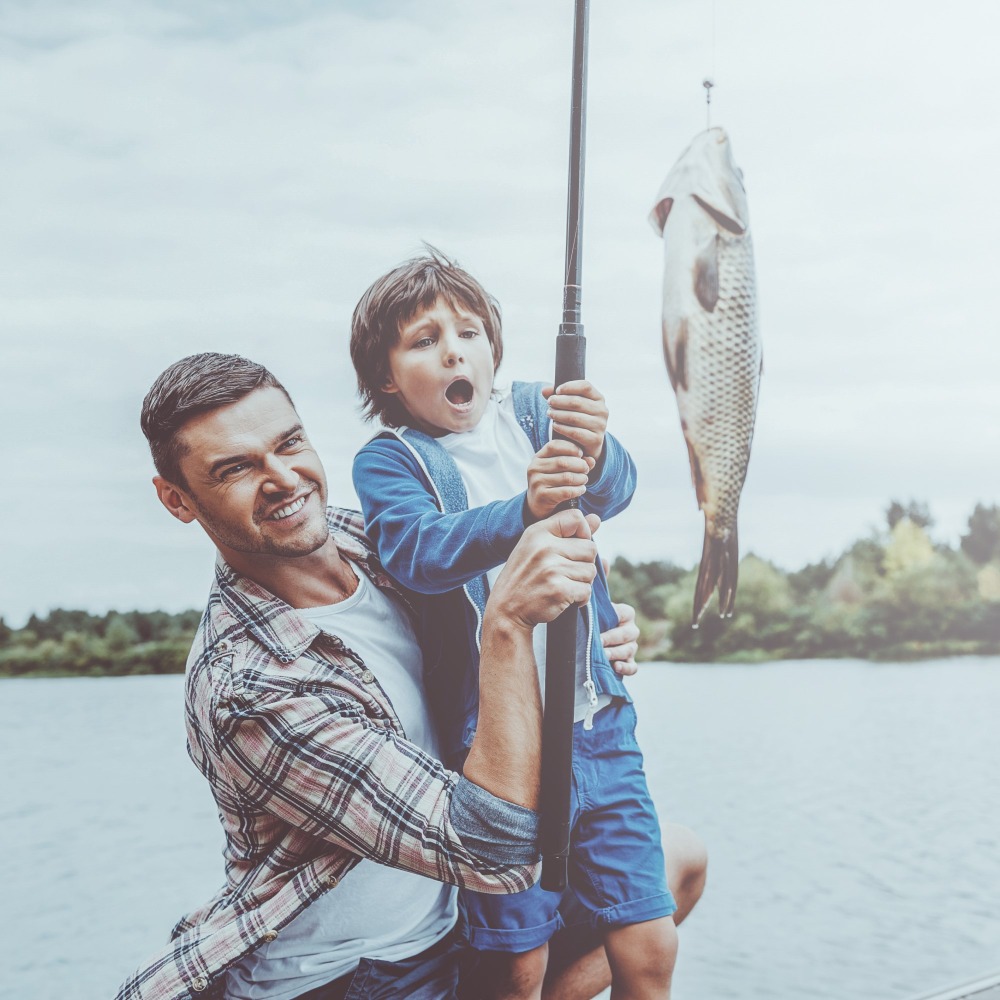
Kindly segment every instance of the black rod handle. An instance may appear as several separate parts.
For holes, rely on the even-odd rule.
[[[580,614],[579,607],[571,606],[547,627],[545,678],[545,707],[542,732],[541,815],[542,889],[561,892],[567,885],[570,836],[571,782],[577,643],[577,631]],[[562,324],[556,343],[556,385],[585,377],[586,340],[580,324]],[[579,507],[578,501],[572,501],[564,507]]]

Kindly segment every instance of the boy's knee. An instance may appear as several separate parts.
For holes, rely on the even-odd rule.
[[[706,848],[700,837],[691,830],[678,824],[666,823],[663,828],[668,884],[677,904],[678,909],[674,917],[675,923],[680,923],[697,902],[703,891],[706,881],[708,857]]]

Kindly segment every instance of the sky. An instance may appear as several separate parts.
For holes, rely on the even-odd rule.
[[[460,261],[500,300],[506,354],[498,381],[550,379],[562,297],[572,17],[570,0],[487,4],[456,0],[230,3],[213,0],[1,1],[0,6],[0,338],[0,614],[13,626],[53,608],[180,610],[204,605],[214,554],[200,528],[177,523],[157,504],[138,416],[143,396],[163,367],[204,349],[240,353],[268,365],[287,386],[327,467],[332,502],[353,506],[350,460],[372,431],[360,419],[347,347],[352,308],[369,283],[429,241]],[[891,498],[929,503],[937,539],[955,545],[976,502],[1000,503],[1000,342],[997,304],[1000,61],[995,56],[1000,7],[986,1],[797,3],[777,0],[593,0],[592,9],[582,281],[588,374],[609,400],[611,429],[637,460],[640,486],[631,507],[600,531],[604,555],[696,563],[703,531],[659,340],[662,246],[645,219],[664,174],[707,120],[702,79],[714,78],[711,124],[725,126],[746,179],[755,251],[765,364],[755,438],[740,514],[740,546],[790,569],[833,555],[882,525]]]

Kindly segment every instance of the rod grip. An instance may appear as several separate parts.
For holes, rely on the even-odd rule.
[[[567,886],[570,837],[571,776],[575,698],[577,632],[580,610],[573,605],[547,626],[545,682],[545,707],[542,736],[541,799],[541,834],[542,864],[541,887],[549,891],[561,891]],[[584,378],[586,343],[581,323],[562,323],[556,343],[555,385]],[[561,508],[579,508],[579,501],[565,503]]]
[[[555,387],[557,387],[567,382],[585,378],[586,338],[583,333],[583,325],[579,323],[564,323],[560,327],[556,342]]]
[[[541,845],[543,860],[541,879],[542,888],[551,891],[561,891],[567,884],[570,837],[571,774],[573,739],[577,625],[580,613],[578,607],[571,606],[548,625],[545,680],[545,710],[543,720],[543,745],[541,775]]]

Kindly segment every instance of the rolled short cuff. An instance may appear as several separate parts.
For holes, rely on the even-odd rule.
[[[624,902],[593,912],[591,918],[592,925],[599,931],[627,926],[671,915],[676,911],[677,905],[670,891],[662,894]]]
[[[516,954],[532,950],[548,942],[564,923],[557,912],[552,918],[540,924],[528,927],[506,928],[493,928],[470,925],[468,929],[469,942],[471,947],[479,951],[492,951]]]
[[[466,848],[480,858],[497,865],[531,865],[539,860],[539,815],[534,811],[499,798],[461,775],[452,793],[450,812],[451,821]]]

